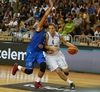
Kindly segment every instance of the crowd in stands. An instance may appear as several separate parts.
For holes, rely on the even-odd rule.
[[[61,34],[66,35],[70,34],[73,38],[74,35],[86,35],[93,36],[99,34],[100,28],[100,26],[94,27],[93,25],[97,23],[95,22],[100,22],[100,0],[52,0],[54,5],[50,14],[47,19],[48,23],[52,23],[51,22],[55,23],[56,31],[57,31]],[[5,32],[23,32],[34,33],[34,29],[39,22],[43,16],[45,12],[49,7],[48,0],[0,0],[0,31]],[[92,26],[92,30],[91,28]]]

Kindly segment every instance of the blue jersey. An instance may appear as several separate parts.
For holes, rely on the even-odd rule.
[[[29,44],[28,49],[27,47],[27,52],[35,52],[33,53],[37,52],[41,52],[43,48],[45,40],[46,40],[46,33],[44,29],[41,30],[43,31],[37,32],[36,33],[36,28],[30,43]]]

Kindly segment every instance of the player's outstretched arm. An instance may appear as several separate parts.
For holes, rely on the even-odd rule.
[[[49,14],[53,6],[53,4],[51,0],[49,0],[50,7],[45,13],[43,17],[37,26],[36,32],[37,31],[38,32],[42,30],[43,29],[43,25]]]
[[[62,35],[60,35],[60,38],[61,42],[64,42],[62,43],[69,47],[70,46],[74,46],[74,45],[70,43],[65,40],[64,39]],[[76,53],[79,51],[77,47],[75,46],[77,48],[77,52]]]

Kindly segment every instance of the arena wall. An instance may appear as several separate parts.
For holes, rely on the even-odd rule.
[[[67,47],[63,45],[62,44],[61,49],[62,51],[65,56],[66,60],[68,64],[69,68],[70,71],[83,72],[96,73],[100,73],[100,48],[92,47],[94,48],[86,47],[77,47],[79,48],[79,52],[75,55],[72,55],[68,54],[67,49]],[[23,60],[25,60],[27,45],[28,47],[28,43],[22,43],[6,42],[0,42],[0,65],[8,65],[13,66],[15,62],[16,63],[17,62],[19,64],[23,66],[25,66],[25,61]],[[39,67],[36,63],[34,66],[35,68],[39,68]]]

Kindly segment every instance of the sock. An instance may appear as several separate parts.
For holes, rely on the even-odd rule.
[[[18,65],[18,69],[21,70],[22,66]]]
[[[68,79],[67,80],[66,82],[70,84],[73,83],[73,82]]]
[[[37,77],[37,82],[40,82],[41,78],[39,77]]]

